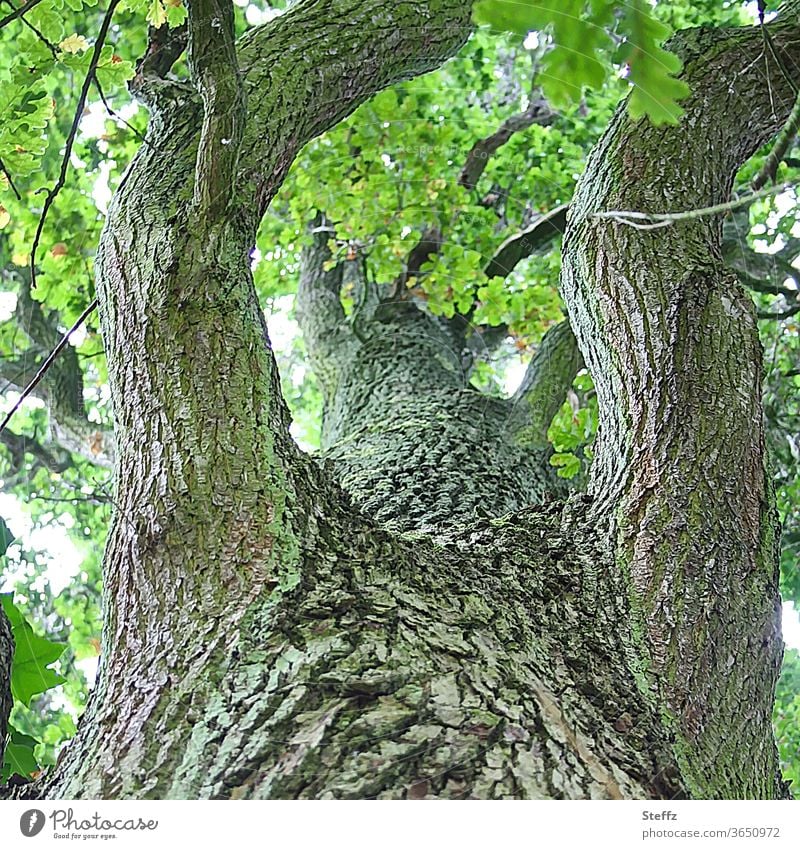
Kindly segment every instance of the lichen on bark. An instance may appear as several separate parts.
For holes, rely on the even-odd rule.
[[[468,386],[462,335],[407,300],[365,297],[355,321],[346,321],[337,298],[343,275],[307,252],[298,298],[300,319],[325,391],[324,458],[308,458],[294,447],[248,259],[258,221],[300,146],[386,84],[432,68],[457,50],[469,31],[469,3],[306,1],[243,39],[237,51],[248,114],[235,176],[236,200],[197,229],[200,129],[209,107],[183,87],[159,97],[148,133],[158,144],[141,148],[110,208],[98,259],[98,291],[116,419],[116,512],[104,560],[106,617],[101,674],[77,735],[50,774],[16,795],[61,797],[200,798],[775,798],[784,796],[768,717],[779,650],[772,500],[765,479],[759,391],[760,355],[748,301],[721,268],[716,220],[649,235],[591,217],[608,206],[699,205],[726,197],[736,165],[781,123],[756,84],[727,95],[731,75],[744,74],[755,31],[690,36],[686,72],[694,91],[681,127],[658,130],[617,115],[586,170],[569,218],[562,288],[580,350],[599,390],[602,424],[590,496],[554,494],[544,448],[519,439],[526,426],[541,430],[578,359],[566,327],[549,340],[558,347],[530,371],[524,406],[480,395]],[[775,32],[780,49],[796,56],[800,37],[795,25]],[[689,188],[679,164],[693,165]]]

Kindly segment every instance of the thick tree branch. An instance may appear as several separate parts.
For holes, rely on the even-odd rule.
[[[773,28],[773,41],[795,79],[790,81],[770,63],[765,84],[759,29],[692,30],[675,37],[692,93],[682,104],[687,113],[677,127],[634,124],[622,107],[591,156],[571,204],[562,265],[562,295],[598,393],[600,425],[590,487],[598,513],[612,513],[617,523],[615,559],[630,581],[635,624],[642,634],[646,685],[673,718],[684,771],[700,795],[724,795],[719,775],[747,775],[748,796],[781,796],[770,724],[771,697],[781,652],[777,586],[777,529],[765,458],[761,403],[761,349],[752,301],[723,266],[720,218],[687,216],[668,229],[635,229],[608,211],[726,210],[735,171],[782,125],[793,106],[800,65],[800,30],[795,21]],[[748,671],[735,695],[727,689],[732,665]]]
[[[575,377],[583,363],[576,339],[567,321],[563,321],[547,331],[539,348],[530,363],[520,386],[512,399],[514,407],[509,422],[509,430],[517,434],[519,441],[536,449],[546,450],[548,446],[547,431],[554,417],[563,403]]]
[[[176,28],[164,26],[158,28],[150,27],[148,31],[148,44],[146,52],[139,60],[136,67],[136,74],[130,86],[135,90],[141,85],[145,85],[148,78],[163,79],[186,48],[188,32],[188,28],[185,23]]]
[[[203,104],[203,121],[197,155],[194,186],[194,204],[198,219],[204,227],[216,223],[236,196],[235,184],[240,148],[246,120],[246,107],[235,47],[233,6],[231,0],[192,0],[189,4],[188,33],[188,58],[193,82],[201,96]]]
[[[484,273],[488,278],[508,276],[518,263],[530,256],[549,247],[552,241],[562,235],[566,225],[568,204],[563,204],[541,216],[523,231],[508,238],[500,247],[485,268]]]
[[[295,156],[304,143],[343,119],[372,95],[390,85],[434,69],[458,50],[472,30],[471,4],[456,0],[417,3],[406,0],[318,0],[299,3],[271,22],[247,33],[240,40],[238,49],[250,113],[242,151],[242,186],[253,187],[259,217],[279,186]]]
[[[174,106],[179,94],[189,100],[196,95],[191,85],[167,79],[170,70],[186,48],[188,27],[185,23],[176,28],[165,26],[158,28],[150,27],[148,31],[148,45],[146,51],[137,63],[135,76],[129,83],[129,89],[132,95],[154,113],[158,113],[161,107]]]
[[[458,0],[395,3],[388,0],[301,0],[271,23],[244,34],[237,47],[248,111],[236,182],[237,209],[218,217],[219,226],[197,228],[191,197],[198,161],[196,152],[204,111],[192,96],[158,105],[149,133],[159,144],[140,148],[112,202],[97,253],[97,289],[117,435],[115,513],[104,556],[105,621],[101,694],[97,697],[96,719],[124,704],[113,721],[127,725],[130,738],[150,735],[149,714],[139,696],[152,692],[159,705],[166,662],[180,677],[201,675],[206,663],[193,649],[198,620],[205,622],[205,659],[228,649],[258,599],[274,591],[277,597],[300,580],[308,528],[323,516],[306,498],[320,471],[301,458],[288,433],[289,419],[253,280],[251,254],[259,221],[301,147],[386,86],[435,68],[461,46],[471,29],[471,4]],[[107,759],[112,741],[99,740],[84,762],[89,769]],[[153,649],[132,659],[129,649],[135,642]],[[184,614],[189,608],[201,614],[191,623]],[[214,133],[213,148],[228,136]],[[187,561],[186,549],[199,553]]]

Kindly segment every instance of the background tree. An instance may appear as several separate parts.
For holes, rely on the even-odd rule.
[[[7,387],[24,388],[67,328],[98,298],[104,346],[92,317],[78,346],[67,346],[35,390],[45,406],[27,406],[2,433],[9,490],[25,493],[37,523],[63,516],[94,543],[79,579],[54,599],[32,573],[22,585],[21,605],[71,645],[62,662],[72,699],[86,699],[73,663],[99,650],[100,542],[113,507],[103,567],[105,610],[101,674],[76,738],[51,772],[19,793],[77,796],[711,796],[783,796],[769,719],[779,658],[776,525],[761,422],[761,358],[752,303],[760,310],[768,366],[764,400],[784,536],[784,592],[796,598],[796,276],[791,195],[650,230],[596,213],[700,208],[727,201],[734,175],[744,187],[763,165],[748,158],[784,124],[794,104],[799,33],[794,18],[763,27],[682,33],[671,46],[686,66],[657,46],[663,32],[636,2],[618,16],[614,4],[576,4],[566,26],[547,4],[528,4],[531,18],[506,17],[526,4],[478,3],[477,16],[518,33],[473,32],[464,3],[300,2],[288,11],[247,6],[252,29],[224,3],[181,4],[67,8],[45,0],[3,21],[8,68],[2,133],[4,287],[15,296],[14,314],[0,328]],[[278,359],[298,438],[319,452],[311,459],[294,446],[259,303],[275,316],[292,309],[303,332]],[[654,9],[672,27],[740,24],[740,10],[674,3]],[[14,708],[17,732],[38,732],[42,762],[73,729],[66,715],[42,727],[46,701],[37,713]],[[795,692],[789,670],[776,719],[790,760]],[[521,355],[531,361],[513,397],[502,397],[503,383]],[[590,12],[598,23],[577,67],[570,65]],[[564,300],[579,350],[555,288],[565,227]],[[627,83],[622,67],[636,85],[627,109],[610,116]],[[99,139],[86,126],[103,107],[111,110]],[[404,83],[460,50],[458,57],[435,74]],[[150,114],[127,107],[124,81]],[[116,188],[107,218],[102,212],[107,182]],[[790,149],[780,178],[794,174]],[[584,156],[609,126],[592,160]]]

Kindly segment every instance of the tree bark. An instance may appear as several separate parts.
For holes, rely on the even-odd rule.
[[[782,652],[778,586],[778,524],[765,456],[761,396],[762,359],[752,301],[722,262],[722,229],[719,217],[701,217],[664,229],[641,229],[595,214],[609,210],[656,212],[703,208],[727,200],[736,169],[781,127],[792,107],[795,82],[779,73],[764,86],[762,65],[744,63],[744,55],[758,55],[760,34],[754,29],[722,31],[700,29],[683,33],[674,42],[686,61],[684,76],[692,88],[684,119],[674,129],[634,123],[621,111],[592,155],[571,208],[564,251],[563,295],[585,360],[595,378],[600,411],[600,425],[590,490],[598,497],[597,511],[613,515],[617,566],[628,575],[634,625],[642,651],[641,685],[661,702],[676,733],[681,769],[694,793],[714,796],[722,778],[739,781],[746,795],[766,796],[774,786],[774,750],[770,733],[772,697]],[[800,35],[796,22],[772,30],[781,59],[796,70]]]
[[[215,798],[774,798],[784,796],[768,717],[779,656],[773,508],[764,466],[759,390],[760,358],[751,306],[718,262],[718,222],[703,220],[666,233],[642,233],[592,216],[610,206],[669,209],[725,199],[735,166],[780,125],[791,105],[786,80],[772,78],[777,115],[747,69],[761,36],[754,30],[691,35],[686,74],[694,91],[679,129],[632,126],[621,110],[587,168],[568,225],[563,287],[575,334],[598,388],[603,425],[590,495],[553,500],[543,452],[520,443],[514,406],[471,391],[452,332],[412,303],[376,302],[363,323],[344,320],[336,296],[343,272],[323,270],[320,240],[307,250],[298,301],[306,340],[326,390],[325,457],[320,463],[295,449],[249,267],[256,223],[301,145],[385,84],[432,68],[456,51],[468,32],[469,4],[309,0],[244,39],[237,52],[248,113],[233,177],[204,166],[201,146],[214,143],[208,109],[181,89],[155,110],[149,132],[158,145],[141,149],[111,207],[98,258],[98,289],[116,420],[116,511],[104,559],[106,613],[101,674],[78,732],[50,776],[18,793],[50,797]],[[524,388],[536,423],[553,407],[553,374],[541,360]],[[776,29],[774,39],[797,68],[799,34],[796,27]],[[219,184],[232,178],[230,203],[220,205]]]

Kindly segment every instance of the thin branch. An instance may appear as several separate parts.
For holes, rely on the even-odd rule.
[[[78,329],[97,306],[97,301],[95,298],[79,317],[67,333],[63,335],[60,341],[49,355],[29,384],[25,387],[18,400],[0,424],[0,434],[4,430],[16,412],[21,406],[24,401],[34,390],[68,342],[71,335]]]
[[[37,27],[32,24],[24,17],[20,16],[21,22],[29,29],[47,46],[54,58],[56,58],[58,53],[58,49]],[[14,7],[11,0],[4,0],[5,4],[13,9]]]
[[[0,19],[0,30],[8,24],[25,14],[41,2],[41,0],[28,0],[23,5],[15,10],[4,18]]]
[[[194,204],[200,219],[211,223],[225,211],[235,193],[234,188],[246,117],[243,87],[236,54],[233,7],[232,0],[193,0],[189,7],[188,28],[188,56],[192,79],[202,99],[203,105],[203,121],[195,169]]]
[[[752,290],[765,294],[777,296],[780,295],[788,299],[794,299],[797,294],[797,292],[783,286],[759,279],[742,271],[734,269],[737,279],[746,287]]]
[[[794,106],[785,125],[780,132],[773,147],[758,173],[751,183],[753,190],[759,190],[769,182],[774,182],[779,165],[784,159],[800,127],[800,93],[798,93]]]
[[[13,180],[1,157],[0,159],[0,170],[5,176],[8,181],[11,188],[17,199],[20,200],[22,199],[20,193],[15,185]]]
[[[92,495],[86,495],[82,497],[69,498],[37,495],[31,497],[32,499],[49,503],[72,503],[70,504],[85,503],[100,505],[113,504],[112,500],[107,497],[102,498]]]
[[[78,128],[85,106],[89,89],[93,81],[114,12],[120,0],[110,0],[109,6],[104,17],[93,51],[88,71],[82,85],[78,102],[67,138],[59,176],[55,185],[48,192],[37,227],[31,250],[30,263],[31,287],[35,289],[36,283],[35,261],[37,248],[40,241],[47,215],[49,210],[65,183],[71,155]]]
[[[36,440],[14,433],[9,429],[0,432],[0,444],[4,445],[10,453],[12,458],[12,468],[17,472],[23,471],[25,454],[29,454],[34,457],[34,465],[42,466],[53,472],[59,473],[63,472],[73,464],[67,453],[59,458],[49,451]]]
[[[692,210],[669,213],[647,213],[638,211],[612,210],[597,212],[593,213],[592,217],[600,219],[610,219],[639,230],[652,230],[666,227],[678,222],[697,219],[708,216],[724,213],[747,206],[760,199],[794,188],[796,184],[791,182],[787,182],[764,189],[728,202]]]
[[[758,311],[757,316],[759,319],[768,320],[775,320],[780,321],[785,320],[799,313],[800,313],[800,304],[795,304],[782,311],[776,311],[772,312],[766,311]]]
[[[105,96],[95,72],[93,82],[101,101],[108,114],[114,119],[119,121],[133,133],[142,143],[153,147],[150,141],[136,128],[118,114],[109,104]]]
[[[553,122],[557,115],[542,97],[536,97],[530,104],[526,110],[506,119],[496,132],[476,142],[469,152],[458,181],[460,185],[468,189],[474,189],[483,173],[491,156],[511,139],[514,134],[524,130],[535,124],[546,127]]]

